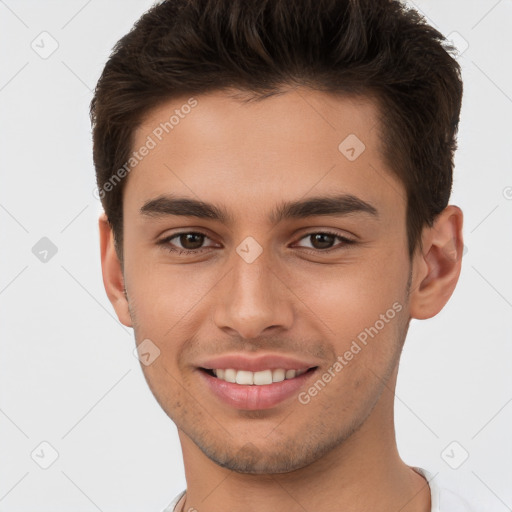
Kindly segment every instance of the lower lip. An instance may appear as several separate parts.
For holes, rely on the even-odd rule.
[[[223,402],[237,409],[252,410],[259,410],[272,408],[287,399],[296,394],[305,383],[316,371],[316,369],[305,372],[297,377],[279,382],[265,385],[243,385],[227,382],[221,379],[214,377],[203,370],[199,370],[201,377],[212,392]]]

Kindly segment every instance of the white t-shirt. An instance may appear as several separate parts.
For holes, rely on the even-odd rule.
[[[446,488],[433,477],[434,475],[427,470],[417,467],[411,467],[416,471],[426,478],[429,483],[431,491],[431,512],[475,512],[463,498]],[[162,512],[180,512],[174,509],[185,493],[186,489],[178,495],[172,501]]]

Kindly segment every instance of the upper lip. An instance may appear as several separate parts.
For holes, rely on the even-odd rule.
[[[252,357],[242,354],[226,354],[204,360],[198,366],[205,369],[232,369],[256,372],[268,369],[294,369],[298,370],[302,369],[306,370],[318,366],[313,363],[288,356],[276,354],[265,354]]]

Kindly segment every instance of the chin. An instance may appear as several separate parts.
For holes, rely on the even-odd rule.
[[[245,444],[239,449],[234,451],[224,449],[218,450],[209,448],[200,447],[204,454],[217,465],[238,473],[249,474],[276,474],[287,473],[298,470],[309,465],[322,456],[324,452],[321,447],[317,447],[313,450],[305,450],[303,444],[299,447],[295,443],[287,448],[280,442],[280,451],[266,443],[265,448],[259,448],[254,444],[249,442]]]

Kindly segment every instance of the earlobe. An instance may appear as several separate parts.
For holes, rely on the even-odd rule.
[[[462,226],[463,222],[463,213],[457,206],[449,205],[437,217],[432,227],[425,227],[422,236],[422,249],[415,254],[413,264],[415,277],[410,296],[410,314],[412,318],[421,319],[431,318],[440,312],[451,296],[458,281],[461,269],[463,246]]]
[[[119,320],[123,324],[128,327],[132,327],[131,317],[129,312],[127,299],[125,293],[124,277],[119,259],[115,249],[113,233],[105,213],[102,213],[99,218],[99,225],[101,261],[103,281],[106,293],[115,310]]]

